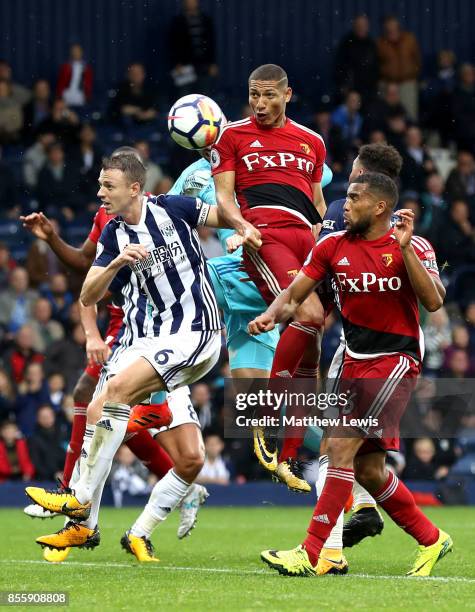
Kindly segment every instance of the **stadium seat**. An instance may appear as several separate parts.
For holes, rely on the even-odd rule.
[[[450,473],[451,476],[475,476],[475,452],[467,455],[458,460],[452,467]]]

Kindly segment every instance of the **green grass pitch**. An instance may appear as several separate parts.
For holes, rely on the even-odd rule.
[[[456,550],[439,563],[430,579],[410,579],[402,577],[410,567],[416,548],[412,539],[387,520],[383,534],[347,551],[350,573],[346,576],[315,578],[292,578],[279,576],[260,561],[259,552],[266,548],[290,548],[302,541],[311,510],[307,508],[288,508],[264,506],[260,508],[202,508],[199,523],[190,537],[178,542],[176,535],[178,515],[174,514],[156,530],[153,539],[161,564],[138,565],[134,558],[121,550],[118,540],[137,515],[140,509],[105,509],[101,515],[102,544],[93,551],[74,550],[64,564],[52,565],[42,561],[40,547],[34,543],[34,538],[61,528],[62,519],[34,520],[23,515],[21,510],[0,509],[2,540],[0,560],[0,591],[69,591],[70,601],[67,610],[178,610],[182,611],[225,610],[311,611],[320,609],[337,610],[440,610],[475,609],[475,513],[473,508],[439,508],[427,510],[428,515],[453,536]]]

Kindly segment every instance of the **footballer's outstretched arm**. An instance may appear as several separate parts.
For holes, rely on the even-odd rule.
[[[87,272],[94,260],[96,249],[96,245],[90,239],[86,239],[83,245],[79,248],[73,247],[65,242],[58,234],[50,220],[41,212],[19,217],[24,227],[30,231],[36,237],[48,243],[53,251],[65,266],[80,272]]]
[[[257,317],[249,323],[248,330],[251,335],[257,335],[272,330],[276,324],[287,321],[294,315],[296,310],[322,281],[316,281],[300,271],[290,286],[281,293],[272,303],[265,312]]]
[[[220,218],[220,227],[227,227],[235,229],[244,239],[244,246],[253,250],[258,250],[262,244],[260,233],[255,227],[244,219],[238,206],[236,206],[234,193],[235,187],[235,171],[225,171],[214,176],[218,214]]]
[[[80,296],[80,300],[84,306],[91,306],[98,303],[105,295],[112,281],[120,270],[125,266],[130,264],[133,265],[135,261],[145,259],[148,255],[146,248],[140,244],[130,244],[125,247],[123,251],[105,267],[97,266],[92,266],[89,271],[84,281]]]

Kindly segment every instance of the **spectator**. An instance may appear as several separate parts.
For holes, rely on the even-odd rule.
[[[10,86],[11,90],[11,95],[14,100],[22,107],[28,102],[31,96],[31,91],[24,86],[12,81],[12,70],[10,65],[7,61],[2,59],[0,62],[0,80],[6,80]]]
[[[406,115],[399,112],[392,112],[387,118],[386,131],[385,129],[387,143],[395,147],[401,155],[404,152],[405,146],[405,139],[407,127]]]
[[[45,367],[47,375],[56,372],[61,372],[66,380],[66,388],[68,392],[72,390],[83,370],[86,362],[86,357],[84,348],[85,344],[85,338],[84,331],[79,323],[73,329],[71,334],[62,339],[52,343],[46,353],[45,360]]]
[[[43,132],[38,135],[35,142],[27,149],[23,157],[23,178],[27,187],[32,191],[36,188],[38,181],[38,177],[41,170],[44,166],[48,158],[47,153],[48,148],[55,140],[54,134],[49,132]]]
[[[11,87],[7,80],[0,78],[0,144],[8,144],[18,142],[23,123],[23,118],[21,106],[11,95]]]
[[[43,294],[51,304],[53,313],[52,318],[66,326],[67,324],[69,316],[69,311],[73,302],[73,297],[68,288],[67,276],[61,273],[57,273],[51,278],[49,288],[43,291]]]
[[[65,388],[66,384],[64,376],[61,373],[57,372],[49,375],[47,384],[48,388],[49,397],[48,402],[52,407],[56,413],[60,413],[63,406],[63,402],[65,398]]]
[[[444,373],[444,378],[453,378],[457,379],[469,377],[474,372],[470,372],[471,365],[469,356],[467,350],[457,349],[450,354],[447,363],[447,367]]]
[[[16,219],[18,215],[17,211],[19,199],[17,184],[14,176],[10,167],[1,160],[2,154],[2,149],[0,145],[0,211],[4,212],[8,210],[8,215],[14,214]]]
[[[14,259],[12,259],[8,246],[4,243],[0,241],[0,291],[2,291],[8,287],[8,282],[12,272],[16,268],[16,263]]]
[[[450,345],[451,337],[451,333],[448,316],[444,306],[437,311],[429,313],[425,324],[423,328],[425,343],[424,372],[426,376],[438,377],[440,375],[444,361],[444,351]]]
[[[150,475],[145,467],[135,456],[127,446],[124,444],[119,447],[115,457],[111,473],[111,486],[114,502],[114,506],[118,508],[122,507],[123,497],[124,493],[133,496],[149,494],[152,488],[154,477]]]
[[[467,328],[469,335],[469,345],[471,354],[475,354],[475,302],[470,302],[466,308],[465,313],[465,320],[467,324]]]
[[[65,162],[65,156],[63,146],[60,142],[54,142],[47,147],[47,162],[38,175],[38,183],[36,193],[41,208],[45,210],[53,209],[55,211],[60,210],[69,217],[72,210],[78,208],[80,204],[78,194],[79,172],[70,162]]]
[[[199,419],[202,429],[213,424],[215,416],[213,413],[210,389],[208,385],[204,383],[197,383],[191,387],[191,401]]]
[[[91,101],[93,85],[93,72],[91,66],[83,60],[83,47],[77,43],[70,46],[70,57],[69,61],[61,65],[58,77],[56,92],[57,97],[63,99],[68,106],[75,107],[80,107],[84,106]]]
[[[75,112],[69,109],[63,99],[56,99],[52,106],[51,114],[37,125],[36,134],[47,132],[53,133],[56,139],[65,146],[71,146],[77,142],[78,133],[80,125],[79,117]]]
[[[199,0],[182,0],[182,12],[174,18],[170,26],[169,39],[169,45],[173,69],[172,74],[175,86],[180,89],[180,96],[196,88],[205,91],[209,90],[209,80],[218,76],[218,67],[216,63],[214,25],[212,19],[201,10]]]
[[[4,368],[0,368],[0,422],[1,422],[12,417],[14,408],[15,394],[12,382]]]
[[[424,207],[442,211],[446,210],[446,205],[444,197],[444,192],[445,188],[443,179],[436,171],[427,176],[425,183],[426,189],[421,198]]]
[[[452,114],[454,121],[454,134],[458,148],[468,150],[475,154],[475,66],[467,63],[461,66],[459,72],[459,82],[453,94]]]
[[[222,456],[224,448],[224,442],[218,434],[214,433],[209,433],[204,436],[205,451],[206,455],[204,464],[202,469],[196,478],[196,482],[206,485],[207,484],[228,485],[230,480],[230,473]]]
[[[37,418],[37,414],[41,406],[48,401],[48,391],[44,376],[43,366],[39,363],[30,363],[27,367],[25,373],[25,380],[19,384],[19,392],[16,401],[15,408],[16,420],[22,432],[25,436],[29,436],[33,434]]]
[[[475,162],[474,155],[468,151],[459,151],[457,158],[457,165],[450,173],[446,182],[446,190],[447,198],[451,201],[458,199],[464,199],[471,198],[474,214],[475,212]]]
[[[0,293],[0,325],[3,325],[8,332],[14,333],[31,318],[33,304],[38,297],[37,291],[28,288],[29,281],[28,274],[25,268],[18,266],[11,271],[10,275],[8,288]]]
[[[16,424],[11,421],[6,421],[0,428],[0,481],[21,479],[27,481],[33,478],[35,470],[31,459],[26,441],[22,436]]]
[[[455,89],[456,83],[456,57],[453,51],[444,49],[437,54],[437,74],[430,79],[426,85],[422,93],[422,100],[424,116],[425,117],[424,124],[438,132],[441,138],[441,142],[442,146],[447,146],[453,131],[452,95]]]
[[[401,198],[398,208],[407,208],[413,211],[415,216],[414,219],[414,234],[429,237],[431,234],[434,220],[433,217],[433,210],[430,206],[422,208],[418,199],[414,196],[410,195],[413,192],[409,192],[409,195],[405,195]]]
[[[154,107],[155,101],[155,96],[153,92],[146,83],[146,74],[144,66],[139,63],[133,63],[129,65],[127,72],[127,79],[119,86],[111,105],[111,117],[116,121],[123,122],[126,127],[134,124],[148,124],[156,118],[156,111]]]
[[[70,161],[74,168],[79,170],[78,194],[84,204],[88,204],[92,202],[97,203],[97,192],[98,188],[97,181],[101,169],[103,152],[96,140],[96,131],[90,124],[86,123],[82,125],[79,134],[79,144],[71,151]]]
[[[371,106],[365,120],[364,129],[364,133],[367,134],[375,130],[386,131],[390,117],[399,116],[406,117],[407,113],[401,101],[399,86],[395,83],[385,83],[383,90],[383,95],[377,98]]]
[[[208,259],[215,257],[222,256],[223,254],[223,250],[220,242],[216,236],[216,234],[211,228],[202,226],[198,228],[198,233],[202,249],[205,256]]]
[[[403,164],[400,177],[403,189],[420,192],[424,189],[426,177],[436,170],[435,166],[426,148],[423,143],[422,133],[419,127],[415,126],[410,126],[407,130],[405,136],[405,146],[403,152]]]
[[[453,272],[460,266],[469,263],[475,262],[475,227],[470,220],[469,215],[469,209],[467,203],[462,200],[455,200],[450,207],[448,217],[444,220],[439,232],[439,240],[437,246],[438,257],[443,261],[446,260],[449,265],[449,272]]]
[[[52,319],[52,307],[50,302],[47,298],[40,297],[35,301],[33,308],[33,318],[29,323],[35,335],[35,341],[33,347],[37,352],[44,353],[52,342],[62,339],[64,336],[64,330],[60,323]]]
[[[29,439],[29,445],[31,458],[34,465],[37,480],[53,480],[62,478],[62,469],[64,464],[65,454],[64,446],[65,440],[64,436],[57,425],[55,414],[51,406],[46,404],[40,407],[37,414],[37,423],[35,432]]]
[[[23,137],[29,141],[33,141],[37,126],[49,117],[51,112],[51,92],[49,82],[44,79],[38,79],[33,86],[33,93],[32,98],[27,104],[23,106]]]
[[[407,459],[406,467],[403,473],[403,478],[413,480],[433,480],[439,474],[446,476],[447,471],[442,470],[442,472],[438,471],[435,459],[436,451],[433,441],[429,438],[422,438],[414,441],[411,453]]]
[[[361,97],[359,93],[355,91],[351,91],[346,95],[344,104],[340,105],[331,115],[331,120],[333,124],[339,126],[347,147],[352,147],[356,148],[361,144],[360,137],[363,121],[360,111],[361,105]]]
[[[327,150],[327,163],[331,164],[332,169],[337,171],[341,170],[347,161],[348,153],[342,135],[340,126],[332,124],[330,109],[326,106],[322,106],[314,112],[313,121],[309,127],[320,134],[324,140]],[[338,166],[335,168],[335,163]]]
[[[421,56],[417,40],[413,34],[402,30],[399,20],[393,16],[387,16],[383,23],[383,35],[378,39],[377,44],[380,63],[380,75],[383,82],[390,82],[399,84],[402,103],[412,119],[417,120],[418,116],[418,85],[417,81],[421,68]]]
[[[352,23],[352,30],[343,37],[338,46],[335,64],[335,77],[338,90],[341,97],[345,97],[349,91],[356,91],[360,94],[363,106],[366,110],[376,96],[379,73],[379,63],[376,44],[370,33],[370,24],[366,15],[362,14],[355,17]]]
[[[150,148],[149,143],[145,140],[139,140],[135,142],[134,147],[138,151],[146,169],[146,179],[144,187],[144,192],[158,193],[155,189],[157,184],[164,178],[164,174],[160,166],[152,161],[150,158]]]

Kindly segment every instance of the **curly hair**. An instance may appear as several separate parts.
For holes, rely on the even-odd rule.
[[[403,161],[401,155],[392,145],[379,144],[367,144],[360,147],[358,154],[358,160],[361,165],[366,171],[384,174],[394,180],[399,176],[402,166]]]

